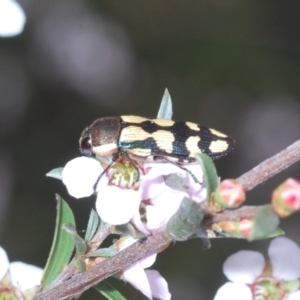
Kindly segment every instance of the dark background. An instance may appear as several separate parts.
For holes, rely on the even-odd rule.
[[[60,181],[46,178],[45,174],[53,168],[66,165],[67,161],[79,155],[78,140],[82,129],[98,117],[134,114],[155,118],[165,87],[169,89],[172,96],[175,120],[187,120],[213,127],[234,137],[237,142],[235,152],[215,163],[221,178],[234,178],[287,146],[299,137],[300,117],[300,5],[298,1],[248,1],[222,0],[182,1],[173,0],[131,1],[79,1],[75,0],[53,1],[22,0],[21,4],[28,16],[24,32],[17,37],[0,39],[0,244],[6,249],[11,260],[20,260],[41,266],[45,264],[53,236],[56,204],[54,194],[59,193],[66,199],[75,212],[78,230],[84,230],[94,199],[77,200],[69,196]],[[227,280],[222,274],[222,262],[232,253],[242,248],[266,251],[269,241],[249,242],[229,239],[212,241],[212,248],[204,251],[201,239],[173,244],[159,256],[153,268],[158,269],[167,280],[174,300],[187,299],[212,299],[217,288]],[[248,194],[247,204],[268,204],[273,189],[286,178],[292,176],[300,178],[300,164],[295,165]],[[299,213],[281,222],[286,235],[300,244],[299,229]],[[129,299],[145,299],[127,284],[117,282]],[[83,299],[97,299],[102,297],[90,291]]]

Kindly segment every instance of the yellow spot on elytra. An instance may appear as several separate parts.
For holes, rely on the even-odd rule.
[[[149,119],[142,117],[130,115],[131,116],[121,116],[122,121],[129,123],[141,123],[145,121],[149,120]]]
[[[201,152],[201,150],[199,148],[198,144],[200,140],[200,137],[198,136],[190,136],[186,141],[185,145],[186,145],[187,150],[190,151],[190,156],[193,157],[194,157],[193,153],[194,154]]]
[[[159,130],[150,135],[154,138],[158,147],[166,152],[171,154],[173,151],[173,142],[175,141],[175,137],[174,136],[171,132],[163,130]]]
[[[217,153],[225,151],[228,149],[228,143],[226,141],[218,140],[217,141],[213,141],[210,143],[209,150],[213,153]]]
[[[165,119],[155,119],[151,120],[151,121],[160,126],[172,126],[175,122],[176,121]]]
[[[212,129],[210,128],[211,133],[219,137],[225,138],[228,136],[214,129]]]
[[[191,130],[200,131],[200,128],[198,127],[199,125],[195,123],[190,122],[186,122],[186,124]]]
[[[131,143],[139,141],[144,141],[148,139],[148,138],[152,138],[156,143],[157,147],[165,152],[169,153],[173,153],[173,142],[175,139],[174,135],[170,132],[165,130],[158,130],[152,133],[149,133],[137,126],[128,126],[121,131],[120,140],[124,143]],[[134,149],[128,149],[127,151],[135,155],[146,156],[151,156],[151,149],[146,149],[138,150]]]

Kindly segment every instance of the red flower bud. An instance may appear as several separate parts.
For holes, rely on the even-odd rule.
[[[227,179],[223,181],[222,181],[218,187],[214,195],[214,199],[216,203],[220,206],[224,208],[235,208],[241,205],[245,200],[245,192],[241,184],[235,180],[231,179]]]
[[[277,188],[273,191],[271,202],[272,202],[272,206],[275,212],[281,217],[286,217],[299,210],[300,210],[300,181],[292,178],[289,178],[284,182]]]
[[[227,233],[233,236],[241,238],[248,238],[250,234],[253,227],[253,220],[249,219],[239,219],[241,220],[223,221],[213,224],[213,230],[223,233]]]

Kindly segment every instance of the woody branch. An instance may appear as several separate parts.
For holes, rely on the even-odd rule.
[[[72,277],[71,276],[64,281],[56,284],[41,292],[35,295],[34,300],[58,300],[69,299],[81,293],[101,281],[107,278],[133,264],[140,259],[150,254],[159,252],[163,248],[167,247],[172,240],[171,236],[164,230],[148,237],[145,241],[137,242],[129,247],[120,252],[111,258],[106,260],[92,268],[82,273],[76,274]],[[300,159],[300,139],[288,147],[272,157],[264,161],[238,178],[237,179],[242,185],[246,191],[250,190],[288,167],[296,162]],[[256,207],[244,207],[231,211],[225,211],[213,216],[213,221],[225,221],[229,219],[240,218],[246,216],[249,218],[254,217],[257,211]]]

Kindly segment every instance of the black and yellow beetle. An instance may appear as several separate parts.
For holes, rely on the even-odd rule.
[[[112,157],[112,161],[108,167],[121,156],[125,156],[130,159],[137,160],[168,161],[181,165],[196,162],[195,154],[200,153],[205,153],[213,159],[218,159],[230,153],[234,148],[234,139],[214,129],[210,128],[190,122],[175,121],[166,119],[150,119],[133,115],[129,116],[107,117],[97,119],[89,126],[84,129],[79,140],[80,152],[84,155],[89,156],[93,156],[100,160],[106,157]]]

